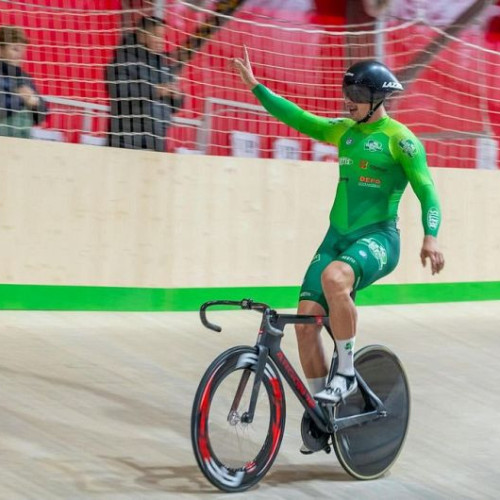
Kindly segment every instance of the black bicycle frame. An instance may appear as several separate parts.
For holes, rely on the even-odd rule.
[[[284,328],[287,324],[315,324],[326,328],[333,338],[328,317],[290,314],[279,314],[264,303],[256,303],[247,298],[241,301],[216,301],[206,302],[200,309],[201,322],[208,328],[220,332],[221,328],[206,319],[206,308],[217,305],[232,305],[247,309],[257,310],[263,314],[261,325],[255,346],[258,353],[258,357],[249,408],[241,417],[242,421],[250,424],[253,420],[257,399],[268,357],[272,360],[316,426],[323,432],[330,434],[344,428],[370,421],[386,416],[387,412],[382,402],[372,391],[356,370],[356,376],[358,384],[366,403],[372,410],[356,415],[346,417],[334,418],[332,404],[318,403],[313,397],[282,350],[280,346]],[[249,377],[249,372],[244,372],[241,379],[231,409],[232,413],[237,406]],[[334,356],[330,370],[329,381],[336,371],[336,356]]]

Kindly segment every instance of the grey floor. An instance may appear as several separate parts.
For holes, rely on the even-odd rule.
[[[259,315],[251,312],[216,312],[213,318],[224,327],[220,335],[202,328],[195,313],[89,313],[0,311],[0,500],[157,499],[216,499],[229,497],[213,488],[198,471],[191,449],[189,424],[192,400],[199,380],[213,357],[235,344],[254,344]],[[383,343],[398,353],[407,370],[412,392],[412,413],[409,434],[399,459],[387,476],[374,481],[356,481],[345,474],[333,454],[299,455],[301,409],[288,390],[286,432],[278,459],[260,485],[247,493],[235,494],[230,498],[281,499],[331,498],[340,499],[500,499],[500,301],[427,305],[361,307],[357,348],[370,343]],[[295,337],[291,329],[282,344],[292,362],[297,363]]]

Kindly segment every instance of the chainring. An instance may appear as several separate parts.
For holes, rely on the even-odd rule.
[[[331,434],[325,433],[318,428],[307,412],[305,412],[302,419],[301,426],[301,430],[302,438],[304,443],[308,449],[314,452],[326,449],[328,446],[328,441]]]

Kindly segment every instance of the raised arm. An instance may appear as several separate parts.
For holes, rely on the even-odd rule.
[[[292,102],[276,94],[260,83],[255,77],[250,62],[247,48],[245,45],[244,50],[243,58],[233,58],[231,61],[233,67],[239,74],[243,82],[253,93],[268,112],[277,119],[302,133],[320,141],[328,142],[337,145],[339,140],[352,121],[345,119],[331,119],[315,115],[304,110]]]

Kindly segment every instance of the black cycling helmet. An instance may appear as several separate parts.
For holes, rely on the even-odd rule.
[[[353,64],[346,72],[343,79],[343,92],[349,99],[356,103],[371,103],[371,108],[368,114],[360,123],[367,121],[373,114],[376,109],[383,103],[384,99],[390,95],[395,91],[401,91],[404,89],[402,85],[391,71],[383,64],[375,60],[366,60]]]

